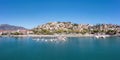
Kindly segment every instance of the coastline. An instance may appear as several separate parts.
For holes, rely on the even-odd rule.
[[[84,35],[78,34],[75,34],[71,35],[10,35],[10,37],[57,37],[61,36],[68,37],[94,37],[94,35]]]
[[[7,37],[58,37],[62,36],[67,37],[94,37],[99,35],[89,34],[81,35],[83,34],[63,34],[61,35],[0,35],[2,38],[2,36]],[[113,37],[120,36],[120,35],[101,35],[99,36],[111,37]]]

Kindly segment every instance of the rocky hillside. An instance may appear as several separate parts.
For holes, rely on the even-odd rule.
[[[33,29],[33,32],[36,34],[62,34],[60,33],[65,34],[72,34],[70,33],[74,34],[78,33],[76,34],[86,34],[84,33],[93,34],[97,34],[95,33],[99,34],[97,33],[104,34],[115,34],[120,33],[120,26],[119,25],[111,24],[98,24],[94,25],[86,24],[77,24],[69,22],[51,22],[44,24],[37,27]]]
[[[0,30],[19,30],[17,29],[21,30],[25,30],[26,28],[18,26],[16,26],[5,24],[1,24],[0,26]]]

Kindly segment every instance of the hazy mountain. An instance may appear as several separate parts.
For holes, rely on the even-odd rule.
[[[26,28],[20,26],[16,26],[7,24],[1,24],[0,26],[0,30],[16,30],[20,29],[21,30],[26,30]]]

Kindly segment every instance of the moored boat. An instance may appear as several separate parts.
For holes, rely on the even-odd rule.
[[[109,36],[106,35],[98,35],[94,37],[98,38],[105,38]]]

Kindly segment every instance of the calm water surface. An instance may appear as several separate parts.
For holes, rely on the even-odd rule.
[[[34,38],[19,38],[5,37],[1,37],[0,40],[0,60],[120,60],[120,37],[112,37],[104,39],[88,38],[74,38],[76,37],[69,38],[65,41],[52,41],[54,42],[48,41],[42,41],[44,40],[36,41],[32,39]]]

